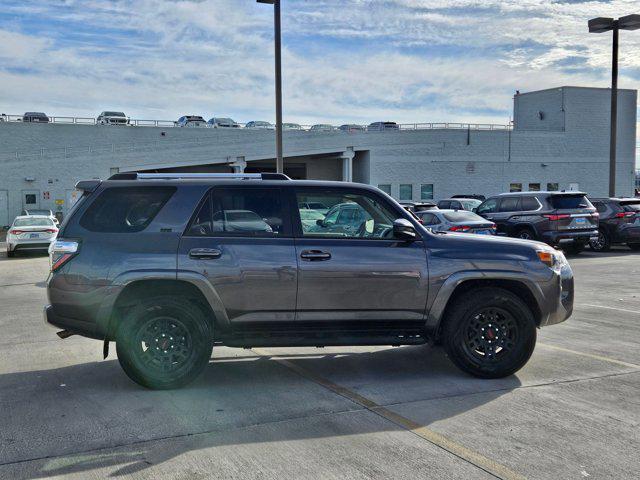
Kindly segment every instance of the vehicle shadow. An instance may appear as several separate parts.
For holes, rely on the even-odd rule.
[[[14,479],[41,478],[111,468],[110,477],[131,474],[189,452],[203,449],[403,430],[399,426],[374,414],[356,403],[297,373],[272,357],[255,355],[252,351],[224,349],[220,356],[216,356],[199,379],[184,389],[171,391],[150,391],[137,386],[124,375],[116,361],[79,364],[62,368],[0,375],[0,422],[3,426],[0,448],[0,476]],[[516,375],[498,380],[480,380],[462,373],[453,367],[440,348],[413,346],[360,352],[347,349],[325,353],[321,350],[308,349],[301,355],[277,349],[278,357],[367,398],[382,406],[424,400],[462,396],[442,409],[434,408],[427,412],[425,426],[490,402],[521,385]]]

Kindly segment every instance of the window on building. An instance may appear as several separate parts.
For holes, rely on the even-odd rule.
[[[384,192],[389,195],[391,195],[391,184],[378,184],[378,188]]]
[[[547,191],[559,191],[559,184],[557,183],[547,183]]]
[[[540,191],[541,185],[540,187],[540,183],[529,183],[528,191]]]
[[[521,192],[522,190],[522,183],[510,183],[509,191],[512,192]]]
[[[423,184],[421,185],[420,196],[421,200],[430,200],[434,198],[433,193],[434,189],[433,188],[433,184]]]
[[[119,173],[119,167],[114,167],[110,168],[110,175],[114,175]]]
[[[399,191],[399,199],[402,200],[412,200],[413,198],[413,185],[411,184],[400,184]]]
[[[36,198],[36,194],[25,194],[25,204],[28,205],[35,205],[37,202]]]

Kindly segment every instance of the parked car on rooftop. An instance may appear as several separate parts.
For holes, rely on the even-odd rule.
[[[640,198],[594,198],[590,201],[599,213],[599,218],[598,237],[590,240],[590,248],[595,251],[608,251],[612,245],[619,244],[625,244],[633,250],[640,250]]]
[[[207,121],[207,125],[212,128],[238,128],[241,126],[231,118],[223,117],[212,117]]]
[[[22,118],[22,122],[35,123],[49,123],[50,119],[45,113],[39,112],[25,112]]]
[[[319,132],[330,132],[335,130],[335,129],[332,125],[326,124],[316,124],[312,126],[311,125],[310,131]]]
[[[302,130],[302,126],[296,123],[283,123],[282,125],[282,129],[285,130],[294,130],[298,131]]]
[[[339,131],[354,132],[359,132],[367,130],[364,126],[356,124],[343,124],[338,127]]]
[[[491,235],[495,235],[496,231],[496,227],[495,223],[489,221],[472,212],[464,210],[453,210],[447,209],[441,210],[438,209],[434,210],[427,210],[414,213],[421,221],[424,226],[429,228],[433,231],[442,232],[447,231],[463,233],[470,233]]]
[[[275,126],[272,124],[266,121],[251,121],[246,123],[245,128],[250,129],[261,129],[274,130]]]
[[[179,127],[206,127],[206,122],[202,116],[187,115],[179,118],[176,124]]]
[[[96,120],[96,124],[101,125],[125,125],[129,124],[129,119],[123,112],[109,111],[102,111]]]
[[[388,121],[382,122],[374,122],[370,124],[367,128],[368,131],[376,131],[395,130],[399,130],[399,126],[396,122]]]

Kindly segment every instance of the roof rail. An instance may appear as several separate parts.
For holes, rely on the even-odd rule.
[[[176,179],[250,179],[273,180],[291,180],[287,175],[280,173],[181,173],[177,172],[173,173],[140,173],[133,172],[129,173],[120,173],[112,175],[108,180],[126,180],[145,179],[149,180],[156,179],[165,179],[169,180]]]

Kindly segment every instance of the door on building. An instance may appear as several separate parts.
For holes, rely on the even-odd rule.
[[[22,210],[34,209],[38,209],[40,204],[39,202],[40,192],[39,190],[22,190]]]
[[[10,223],[8,213],[8,190],[0,190],[0,227],[8,226]]]
[[[577,183],[570,183],[569,186],[569,191],[579,191],[579,184]]]

